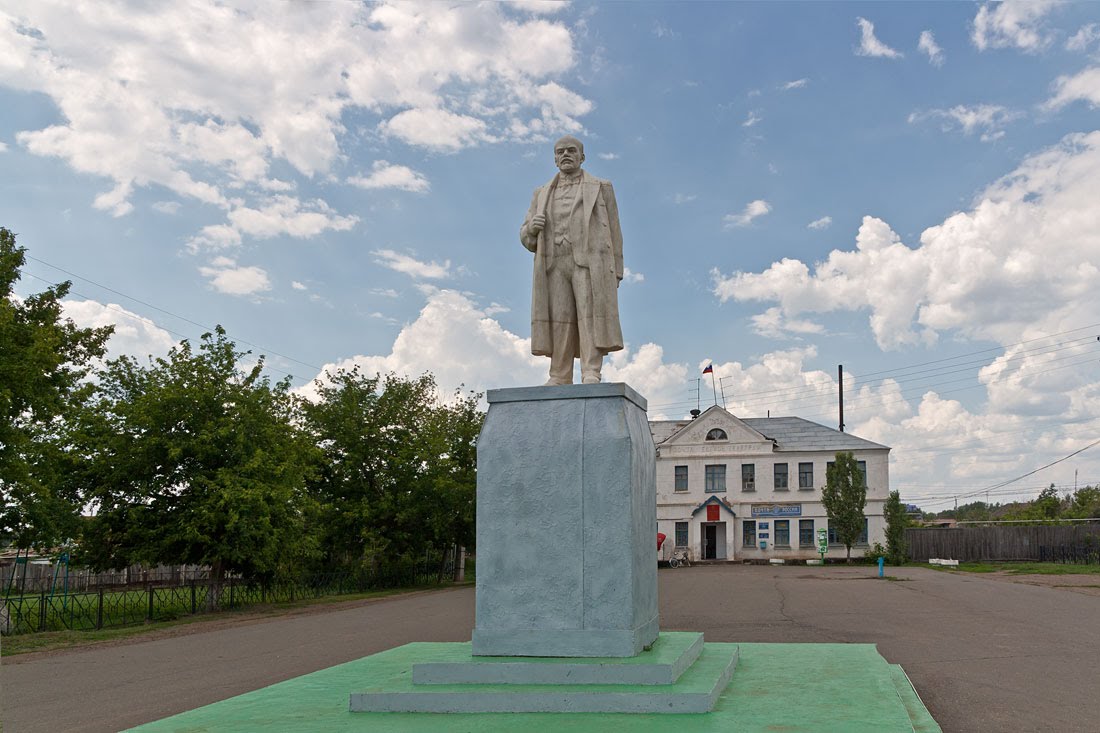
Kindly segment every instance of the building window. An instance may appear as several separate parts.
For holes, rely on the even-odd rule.
[[[865,489],[867,486],[867,468],[866,461],[857,461],[857,467],[862,477],[862,485]]]
[[[799,522],[799,547],[813,547],[816,543],[814,533],[814,519],[801,519]]]
[[[707,434],[705,440],[709,441],[722,440],[727,440],[728,438],[726,432],[719,428],[713,428]]]
[[[862,531],[855,541],[854,545],[868,545],[868,520],[865,516],[863,523]],[[828,540],[829,544],[841,544],[831,523],[828,529]]]
[[[678,548],[687,548],[689,540],[688,534],[689,528],[689,522],[675,522],[675,546]]]
[[[799,464],[799,489],[808,490],[806,489],[813,490],[813,462],[803,462]]]
[[[743,547],[747,548],[756,546],[756,522],[753,520],[743,521]]]
[[[675,477],[674,490],[679,492],[688,490],[688,466],[675,466],[674,471]]]
[[[788,467],[786,463],[778,463],[774,465],[774,488],[777,490],[788,490]]]
[[[774,545],[782,547],[789,547],[790,543],[790,535],[789,520],[774,520]]]
[[[742,491],[755,491],[755,468],[754,464],[741,464]]]
[[[705,466],[705,491],[709,493],[722,493],[726,491],[726,485],[725,481],[726,475],[726,465],[709,465]]]

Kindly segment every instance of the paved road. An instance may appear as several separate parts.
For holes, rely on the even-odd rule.
[[[901,664],[944,731],[1100,731],[1100,595],[1014,583],[978,575],[945,573],[920,569],[891,570],[897,582],[874,580],[872,568],[730,566],[699,567],[660,571],[662,629],[705,631],[707,640],[778,642],[874,642],[887,660]],[[3,660],[4,732],[115,731],[415,640],[468,641],[474,617],[474,592],[466,588],[396,597],[321,610],[313,614],[261,620],[187,635],[49,655],[29,655]]]

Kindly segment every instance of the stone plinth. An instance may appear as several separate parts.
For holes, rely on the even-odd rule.
[[[635,656],[656,639],[658,631],[656,548],[655,450],[648,424],[645,399],[624,383],[489,390],[489,409],[478,444],[476,625],[472,639],[472,654],[479,656],[623,657]]]

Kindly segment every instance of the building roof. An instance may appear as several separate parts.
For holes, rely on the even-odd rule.
[[[735,418],[748,427],[774,441],[776,452],[787,452],[826,451],[830,452],[864,450],[890,450],[889,447],[861,438],[850,433],[842,432],[799,417],[768,417],[764,418]],[[692,420],[651,421],[650,425],[655,444],[659,445],[690,424]]]

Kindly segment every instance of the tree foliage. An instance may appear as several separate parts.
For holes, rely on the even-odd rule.
[[[865,518],[863,512],[866,501],[866,487],[863,475],[852,452],[838,452],[833,463],[826,468],[826,485],[822,491],[822,502],[826,510],[830,527],[834,529],[838,541],[846,546],[846,561],[851,562],[851,548],[863,531]]]
[[[102,356],[112,328],[82,329],[62,316],[62,301],[71,287],[68,281],[22,300],[13,294],[25,263],[25,249],[17,246],[14,233],[0,227],[0,537],[7,537],[18,547],[51,548],[74,537],[79,530],[80,500],[69,477],[68,464],[71,458],[68,445],[69,419],[73,410],[85,401],[91,388],[86,378],[95,359]]]
[[[369,377],[354,369],[333,371],[317,383],[318,400],[303,405],[304,423],[323,453],[322,463],[309,488],[319,503],[323,529],[321,544],[326,562],[352,566],[370,565],[384,555],[408,556],[429,546],[472,545],[476,483],[476,441],[483,415],[477,408],[478,395],[456,394],[450,404],[440,402],[432,375],[409,379],[393,375]]]
[[[84,538],[85,561],[95,567],[122,567],[133,563],[209,565],[216,580],[229,571],[255,576],[273,573],[312,555],[313,538],[306,525],[313,511],[304,487],[316,450],[293,420],[295,403],[286,380],[273,385],[262,375],[263,359],[246,369],[242,364],[243,357],[219,326],[214,334],[204,334],[197,352],[187,340],[145,367],[129,356],[110,361],[100,376],[97,399],[83,415],[84,476],[95,515],[88,521]]]
[[[905,504],[901,502],[899,491],[895,490],[890,492],[884,507],[886,526],[886,559],[893,565],[903,565],[907,558],[907,545],[904,532],[910,523]]]

